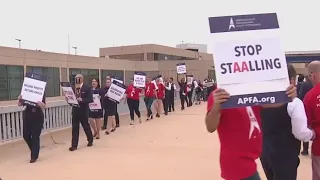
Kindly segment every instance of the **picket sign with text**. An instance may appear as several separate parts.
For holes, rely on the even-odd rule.
[[[290,101],[286,94],[286,89],[289,85],[289,83],[285,53],[281,46],[279,25],[276,13],[267,13],[265,14],[255,14],[217,17],[210,17],[209,21],[211,36],[210,41],[214,58],[215,69],[218,87],[226,90],[231,96],[227,102],[222,104],[222,108],[230,108],[263,104],[282,103]]]
[[[185,63],[179,63],[176,65],[177,73],[178,74],[183,74],[187,73],[187,71]]]
[[[188,85],[192,85],[193,79],[193,75],[187,75],[187,83]]]
[[[114,80],[122,84],[123,84],[123,81],[118,78],[114,77],[112,77],[111,80],[112,83]]]
[[[107,97],[112,100],[118,103],[120,102],[122,98],[125,93],[126,89],[126,86],[123,84],[119,82],[114,80],[111,85],[107,93]]]
[[[79,104],[77,100],[73,90],[71,86],[70,82],[60,82],[61,87],[64,95],[67,99],[67,103],[71,105],[71,106],[78,107],[79,107]]]
[[[133,86],[136,87],[143,88],[145,87],[146,79],[146,74],[143,72],[135,72],[134,75],[134,80],[133,78],[134,83]]]
[[[88,104],[90,105],[89,106],[90,110],[98,110],[102,109],[101,104],[100,98],[101,98],[99,94],[99,91],[95,89],[94,91],[93,89],[93,102]]]
[[[21,91],[21,96],[24,104],[28,104],[34,106],[38,105],[37,104],[37,102],[42,102],[46,86],[47,81],[47,77],[42,75],[36,74],[31,72],[27,72],[24,78],[24,79]]]

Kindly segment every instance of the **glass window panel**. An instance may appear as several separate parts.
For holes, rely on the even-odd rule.
[[[8,77],[22,77],[23,75],[23,70],[24,72],[23,66],[8,66],[7,69]]]
[[[23,82],[22,78],[18,78],[10,77],[8,79],[8,87],[9,89],[16,88],[21,89]]]
[[[7,99],[17,99],[20,94],[21,94],[21,88],[13,88],[9,90],[11,91],[7,92],[10,94],[8,94],[9,98]]]
[[[0,76],[0,89],[8,89],[8,79],[4,77],[1,78]]]
[[[6,89],[0,89],[0,100],[8,100],[9,99],[8,96],[8,90]]]
[[[81,69],[81,73],[83,76],[87,76],[88,74],[88,69]]]
[[[0,78],[6,78],[7,76],[7,66],[3,65],[0,65]]]

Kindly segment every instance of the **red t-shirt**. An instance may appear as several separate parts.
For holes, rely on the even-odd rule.
[[[145,90],[145,96],[148,97],[155,97],[154,90],[156,89],[154,83],[150,82],[151,83],[146,83]]]
[[[260,114],[261,107],[257,106],[250,107],[245,107],[229,109],[224,109],[220,111],[221,115],[219,124],[217,130],[220,142],[220,159],[221,175],[224,179],[229,180],[238,180],[250,177],[257,171],[257,167],[255,161],[260,155],[262,151],[262,136],[260,126],[261,121]],[[207,112],[209,113],[214,103],[213,97],[213,93],[211,93],[208,99],[207,108]]]
[[[157,98],[159,99],[163,99],[165,95],[165,88],[164,84],[160,83],[156,86],[158,86],[157,94]]]
[[[127,98],[137,100],[139,100],[140,94],[142,90],[143,89],[137,88],[136,89],[133,85],[129,85],[126,90],[126,92]]]
[[[319,139],[320,131],[320,84],[317,85],[313,87],[305,96],[303,101],[304,103],[306,113],[308,121],[308,125],[315,131],[316,135],[317,138],[313,141],[312,146],[312,154],[316,156],[320,156],[320,137]]]

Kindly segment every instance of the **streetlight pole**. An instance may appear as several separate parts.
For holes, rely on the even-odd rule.
[[[16,39],[14,40],[18,41],[19,45],[19,48],[21,48],[21,39]]]
[[[75,55],[77,55],[77,47],[72,47],[75,51]]]

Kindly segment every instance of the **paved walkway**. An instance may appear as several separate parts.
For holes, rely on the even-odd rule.
[[[32,164],[28,163],[29,154],[24,142],[18,142],[10,145],[0,146],[0,176],[5,180],[80,180],[91,179],[106,180],[110,179],[117,180],[163,180],[167,179],[184,180],[220,180],[219,159],[219,142],[216,133],[212,134],[207,133],[204,125],[205,105],[188,108],[184,112],[178,111],[171,114],[152,121],[132,126],[125,124],[115,132],[108,136],[103,135],[101,139],[96,141],[93,147],[85,147],[85,138],[82,131],[80,146],[78,150],[74,152],[69,152],[68,149],[71,135],[69,130],[61,131],[53,134],[53,139],[59,143],[54,145],[48,134],[41,139],[44,146],[41,150],[40,158],[36,163]],[[298,179],[305,180],[311,179],[311,163],[309,157],[301,157],[301,163],[299,169],[299,175]],[[123,123],[128,117],[124,116],[121,119]]]

